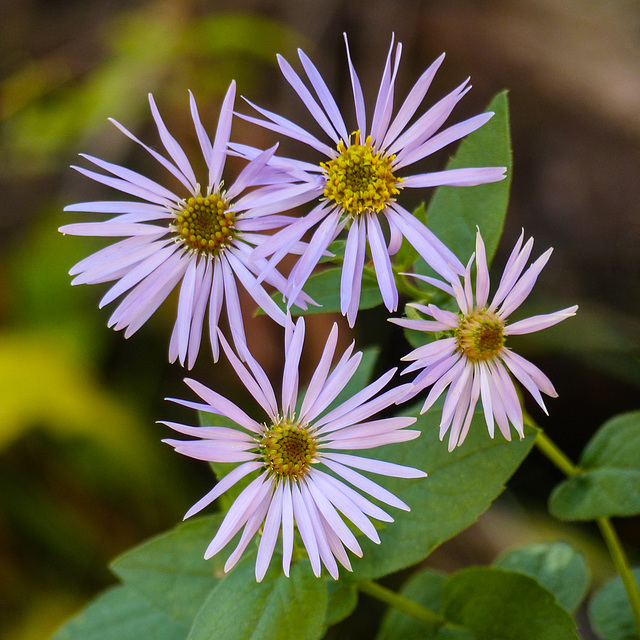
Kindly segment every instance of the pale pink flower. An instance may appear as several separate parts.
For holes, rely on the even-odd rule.
[[[250,103],[264,118],[241,115],[244,119],[306,144],[322,157],[316,164],[276,157],[269,163],[290,172],[294,182],[286,192],[297,204],[317,200],[309,214],[282,229],[252,253],[256,260],[270,256],[270,267],[276,265],[309,230],[317,226],[308,247],[290,273],[286,296],[295,299],[329,245],[346,226],[348,230],[341,280],[341,310],[353,327],[359,306],[362,274],[369,250],[384,304],[391,311],[397,310],[398,296],[390,256],[397,253],[404,236],[436,272],[449,279],[464,270],[460,261],[430,230],[395,200],[403,189],[419,189],[441,185],[470,186],[502,180],[505,176],[505,167],[464,168],[427,173],[407,174],[408,167],[479,128],[492,117],[493,113],[484,113],[439,131],[458,102],[470,88],[467,80],[421,115],[411,124],[444,57],[440,56],[420,77],[393,118],[394,87],[402,49],[392,38],[372,117],[368,123],[362,89],[347,47],[347,56],[355,108],[355,123],[347,125],[329,89],[311,60],[299,49],[299,58],[314,95],[285,59],[277,56],[281,71],[315,121],[330,140],[329,144],[285,118]],[[234,148],[251,158],[259,151],[238,145]],[[389,228],[389,239],[385,238],[384,226]]]
[[[402,359],[414,362],[402,372],[420,371],[414,381],[411,396],[431,386],[421,411],[426,412],[447,388],[440,425],[440,439],[449,431],[449,451],[463,443],[469,429],[476,405],[480,398],[490,436],[494,436],[494,421],[507,441],[511,439],[510,423],[522,438],[524,434],[522,409],[511,374],[528,390],[543,410],[547,412],[541,393],[556,398],[557,393],[547,376],[537,367],[505,345],[509,336],[535,332],[552,326],[576,314],[577,306],[509,323],[508,318],[526,299],[553,250],[548,250],[523,273],[533,247],[532,237],[523,247],[523,233],[513,249],[493,298],[488,305],[490,282],[484,243],[478,231],[476,238],[476,250],[462,277],[445,284],[431,278],[415,275],[454,296],[459,309],[457,313],[441,309],[434,305],[410,304],[413,308],[434,319],[389,319],[394,323],[413,330],[428,332],[445,332],[446,336],[417,348]],[[475,293],[472,282],[472,266],[475,260]]]
[[[394,495],[359,472],[406,478],[420,478],[427,475],[416,469],[345,452],[376,448],[383,445],[411,440],[419,436],[419,431],[404,429],[416,421],[413,417],[371,418],[406,395],[407,384],[377,395],[393,376],[394,368],[348,399],[329,409],[356,371],[362,356],[361,351],[352,356],[353,343],[343,354],[334,369],[330,371],[338,337],[337,324],[333,327],[308,387],[298,405],[299,365],[305,334],[304,318],[300,318],[295,325],[289,322],[286,329],[281,401],[277,399],[269,378],[247,350],[244,366],[221,336],[222,345],[236,373],[266,414],[265,422],[256,421],[235,404],[196,381],[187,379],[186,383],[205,402],[173,401],[204,412],[225,417],[236,423],[238,427],[218,426],[192,427],[169,422],[163,424],[196,440],[164,440],[182,454],[200,460],[238,465],[221,478],[212,490],[188,511],[185,518],[199,512],[240,480],[251,474],[256,476],[236,498],[206,551],[205,558],[214,556],[242,530],[239,542],[225,564],[225,572],[233,567],[257,532],[262,528],[255,568],[256,579],[260,581],[265,575],[280,534],[282,539],[282,565],[285,575],[289,575],[296,528],[307,552],[314,574],[319,577],[322,563],[333,578],[338,579],[338,563],[351,571],[347,549],[357,556],[363,555],[360,544],[345,519],[372,541],[379,543],[380,539],[370,518],[392,523],[393,518],[362,494],[366,494],[385,504],[408,511],[409,507]]]
[[[234,182],[227,188],[222,179],[232,122],[235,87],[233,82],[225,96],[213,144],[202,125],[194,98],[190,96],[191,116],[208,171],[206,187],[202,188],[184,151],[166,128],[151,94],[149,100],[154,120],[169,159],[144,144],[119,123],[112,121],[124,134],[147,150],[180,184],[179,194],[131,170],[87,155],[82,156],[111,176],[74,166],[77,171],[92,179],[134,197],[135,201],[86,202],[65,207],[65,211],[116,215],[104,221],[75,223],[60,227],[61,233],[84,236],[125,237],[78,263],[69,272],[76,277],[71,284],[91,284],[116,281],[100,302],[101,307],[127,293],[109,319],[108,324],[130,336],[144,324],[176,286],[180,287],[177,316],[170,342],[169,359],[192,367],[198,354],[207,307],[210,341],[215,361],[219,354],[217,327],[224,301],[234,343],[245,342],[244,325],[239,300],[237,282],[241,284],[261,308],[279,324],[284,325],[286,317],[255,277],[266,267],[266,260],[248,260],[249,253],[269,236],[262,232],[283,226],[289,218],[277,214],[290,206],[286,198],[278,197],[278,179],[269,184],[269,176],[276,178],[273,170],[264,168],[276,148],[263,152],[246,166]],[[272,270],[263,280],[283,292],[287,281],[279,272]],[[304,307],[307,299],[303,294],[297,302]],[[261,188],[245,191],[253,184],[262,184]]]

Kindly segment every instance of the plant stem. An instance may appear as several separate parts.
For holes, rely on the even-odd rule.
[[[640,591],[635,580],[623,548],[615,530],[609,518],[604,517],[595,519],[603,537],[615,567],[622,580],[632,611],[636,627],[640,637]],[[568,477],[573,477],[582,472],[579,466],[573,464],[569,459],[543,432],[539,431],[536,438],[535,444],[546,457]]]
[[[411,616],[424,623],[437,628],[445,626],[452,628],[463,629],[463,628],[448,621],[443,615],[426,608],[412,600],[393,591],[371,580],[367,580],[359,583],[358,588],[361,592],[366,594],[391,606],[406,614]]]
[[[630,603],[638,634],[640,637],[640,592],[628,562],[626,555],[615,530],[609,518],[598,518],[597,523],[608,548],[615,567],[622,580],[626,593]]]

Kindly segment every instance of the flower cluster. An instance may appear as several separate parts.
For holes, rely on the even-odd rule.
[[[231,569],[257,534],[256,580],[263,579],[281,537],[283,572],[289,576],[297,532],[316,576],[323,567],[336,579],[339,565],[351,570],[349,554],[363,555],[355,529],[374,542],[380,541],[372,519],[391,523],[392,517],[369,498],[404,511],[410,506],[360,472],[418,480],[426,475],[422,470],[345,452],[370,449],[414,439],[421,432],[405,428],[416,422],[416,417],[375,415],[430,388],[421,410],[428,411],[448,387],[441,418],[440,439],[449,431],[449,450],[463,443],[480,398],[490,436],[495,426],[510,440],[510,424],[523,437],[523,416],[513,377],[545,408],[541,393],[557,395],[545,374],[505,345],[508,336],[544,329],[574,314],[577,307],[510,323],[507,318],[524,302],[551,252],[547,251],[525,271],[533,240],[517,242],[493,299],[489,302],[489,270],[482,237],[478,231],[475,254],[465,267],[451,249],[401,204],[403,191],[444,185],[465,187],[500,181],[505,177],[505,167],[469,167],[426,173],[411,172],[412,165],[483,126],[494,114],[485,113],[443,128],[454,108],[470,88],[467,80],[423,112],[419,111],[444,55],[422,74],[396,111],[393,96],[403,46],[392,39],[373,110],[367,108],[345,36],[355,118],[346,120],[316,66],[299,50],[304,79],[279,55],[280,71],[328,141],[275,113],[249,103],[258,115],[235,114],[235,83],[226,92],[213,142],[203,126],[192,94],[189,111],[208,173],[201,184],[186,153],[165,126],[152,96],[148,99],[165,155],[144,144],[115,120],[114,125],[147,151],[175,180],[171,189],[129,169],[89,156],[82,156],[102,172],[76,167],[79,172],[134,199],[88,202],[68,206],[65,211],[109,215],[105,220],[67,224],[60,229],[64,234],[122,238],[72,267],[73,284],[112,283],[99,306],[121,299],[108,324],[130,336],[142,326],[175,289],[179,288],[176,318],[169,346],[169,360],[192,368],[199,353],[206,317],[213,360],[218,360],[221,347],[242,383],[267,416],[258,422],[236,404],[194,380],[185,380],[202,402],[174,401],[212,416],[212,425],[198,427],[170,422],[162,423],[192,440],[165,439],[179,454],[232,467],[209,492],[188,511],[186,518],[204,508],[241,481],[245,483],[205,553],[207,559],[220,551],[239,533],[239,540],[224,569]],[[458,312],[417,301],[409,305],[432,319],[392,319],[396,324],[437,336],[403,358],[413,362],[403,373],[420,371],[412,382],[382,391],[396,373],[393,368],[362,389],[346,394],[363,355],[350,345],[332,368],[338,341],[337,324],[332,328],[307,389],[300,393],[299,365],[305,337],[305,321],[291,321],[292,305],[305,309],[315,302],[304,292],[305,284],[340,233],[345,239],[340,286],[340,309],[352,328],[357,320],[365,264],[372,264],[385,308],[393,313],[400,301],[393,259],[405,239],[438,277],[410,274],[447,294]],[[284,363],[280,398],[247,344],[239,295],[239,284],[269,317],[285,328]],[[277,155],[277,146],[264,150],[230,141],[234,116],[304,144],[318,155],[313,163]],[[222,180],[228,154],[239,156],[246,164],[234,181]],[[298,256],[288,276],[280,272],[280,263],[289,253]],[[285,214],[304,204],[310,210],[300,217]],[[266,286],[283,296],[285,303],[278,304]],[[228,322],[219,322],[224,305]],[[219,328],[227,324],[231,340]]]

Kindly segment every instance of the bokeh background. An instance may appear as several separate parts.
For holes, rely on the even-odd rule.
[[[152,146],[160,146],[148,109],[147,94],[152,91],[167,125],[193,158],[199,153],[188,110],[188,88],[196,95],[204,123],[213,131],[222,96],[232,78],[237,80],[240,93],[269,108],[304,121],[301,105],[279,75],[274,58],[278,51],[293,62],[299,45],[317,63],[346,113],[352,113],[342,33],[346,31],[367,98],[374,98],[392,32],[405,45],[396,95],[403,96],[427,65],[444,50],[448,55],[427,99],[438,99],[470,75],[474,88],[453,113],[457,121],[480,112],[498,90],[509,88],[515,161],[511,205],[496,266],[502,263],[522,228],[536,239],[536,256],[550,245],[556,249],[528,308],[532,312],[580,304],[579,317],[520,345],[522,351],[550,374],[561,396],[550,402],[551,418],[532,410],[542,426],[575,458],[596,428],[610,416],[640,406],[640,5],[632,0],[447,0],[270,0],[189,1],[59,0],[4,0],[0,1],[0,489],[0,637],[10,640],[41,640],[113,579],[106,567],[110,559],[135,543],[175,525],[188,507],[211,486],[207,466],[181,459],[159,442],[168,432],[157,419],[194,419],[163,397],[187,397],[181,367],[165,362],[176,303],[172,299],[129,341],[105,327],[110,311],[96,306],[107,286],[70,287],[69,267],[105,242],[61,236],[56,229],[74,217],[61,211],[67,203],[114,197],[109,191],[68,169],[83,151],[165,180],[152,161],[106,121],[113,116]],[[442,568],[490,561],[504,547],[529,541],[573,536],[596,561],[596,581],[612,573],[589,526],[568,532],[544,516],[545,499],[560,476],[534,452],[514,479],[507,494],[462,540],[445,546],[428,561]],[[248,338],[259,359],[276,373],[281,336],[266,320],[253,319]],[[242,401],[226,366],[201,355],[193,376]],[[370,327],[385,326],[383,313],[374,310],[360,317],[355,336],[361,346],[374,341]],[[236,120],[233,138],[263,147],[274,143],[268,135]],[[375,331],[383,341],[385,363],[393,365],[409,346],[398,344],[397,333]],[[639,545],[638,518],[617,523],[633,558]],[[373,623],[362,612],[357,636],[365,638]],[[333,318],[315,318],[314,329],[323,336]],[[331,632],[333,637],[355,637],[348,624]],[[448,152],[432,160],[436,169],[445,163]],[[345,343],[353,336],[343,326]]]

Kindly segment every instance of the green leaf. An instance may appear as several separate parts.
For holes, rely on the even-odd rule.
[[[358,601],[358,592],[355,585],[350,584],[334,580],[330,577],[326,579],[327,593],[327,602],[325,622],[325,626],[331,626],[346,618],[352,613],[356,606]]]
[[[246,558],[238,564],[212,592],[194,621],[188,640],[245,640],[250,637],[262,640],[280,640],[284,638],[294,638],[298,640],[311,640],[322,637],[325,622],[327,591],[324,580],[314,577],[308,560],[299,560],[292,565],[290,579],[284,576],[280,567],[274,562],[261,583],[256,583],[254,575],[255,558]]]
[[[377,545],[364,538],[360,541],[364,552],[363,557],[353,561],[353,579],[359,580],[376,578],[410,566],[424,559],[433,549],[469,526],[487,509],[503,490],[505,484],[532,448],[535,436],[532,430],[527,430],[525,439],[507,442],[499,435],[494,439],[490,439],[482,414],[475,415],[466,441],[452,452],[448,452],[446,443],[438,440],[439,411],[431,411],[419,417],[417,423],[411,427],[422,430],[420,438],[408,444],[390,445],[361,454],[421,469],[430,474],[425,479],[374,478],[400,498],[411,508],[410,512],[389,510],[396,521],[380,528],[381,545]],[[404,411],[404,415],[418,415],[419,405]]]
[[[318,263],[330,262],[334,262],[336,265],[342,262],[346,245],[346,240],[340,239],[335,240],[329,245],[328,250],[333,255],[329,256],[322,256]]]
[[[176,622],[160,610],[153,607],[134,590],[124,586],[119,586],[109,590],[102,594],[82,611],[68,622],[53,636],[52,640],[138,640],[142,639],[165,640],[186,640],[189,628]]]
[[[631,412],[614,417],[602,426],[587,445],[580,460],[579,467],[583,472],[565,481],[556,487],[550,498],[550,511],[556,517],[567,520],[590,520],[602,517],[640,515],[640,412]]]
[[[443,611],[447,619],[472,631],[479,640],[578,640],[574,620],[555,600],[554,596],[532,578],[523,574],[488,568],[471,568],[453,575],[445,584],[443,590]]]
[[[597,634],[605,640],[638,640],[638,635],[631,608],[621,578],[618,576],[610,581],[601,588],[591,600],[588,611],[590,621]],[[640,568],[635,568],[633,574],[636,582],[640,587]]]
[[[508,204],[512,164],[507,93],[503,92],[495,96],[487,110],[496,113],[489,122],[465,138],[456,153],[447,165],[447,169],[474,167],[505,166],[507,170],[507,177],[499,182],[471,187],[440,186],[435,192],[427,211],[428,226],[460,259],[465,265],[475,249],[476,226],[480,228],[485,243],[487,259],[491,261],[501,237]]]
[[[555,542],[553,543],[537,543],[506,552],[494,563],[496,567],[525,574],[534,578],[543,586],[556,596],[558,603],[571,614],[575,611],[585,596],[589,585],[589,573],[583,555],[565,542]]]
[[[223,519],[221,515],[211,517],[195,519],[180,525],[167,533],[158,536],[127,552],[112,563],[111,568],[118,577],[166,615],[179,622],[192,619],[211,591],[225,575],[223,569],[225,560],[221,553],[210,560],[204,560],[204,553]]]
[[[427,624],[394,608],[390,608],[385,615],[375,640],[396,640],[400,638],[406,640],[473,640],[474,636],[470,633],[460,630],[435,627]],[[442,613],[442,590],[447,578],[444,574],[428,570],[416,573],[403,585],[400,594],[421,605],[435,612]]]
[[[311,276],[307,281],[303,290],[320,306],[310,305],[304,310],[292,305],[291,310],[292,315],[306,315],[335,312],[340,312],[340,280],[342,271],[342,267],[331,267]],[[382,304],[382,299],[376,278],[372,270],[365,268],[363,275],[359,309],[368,309],[376,307]],[[282,299],[282,295],[277,292],[271,296],[281,309],[286,310],[286,304]],[[258,310],[258,315],[264,314],[263,310]]]

